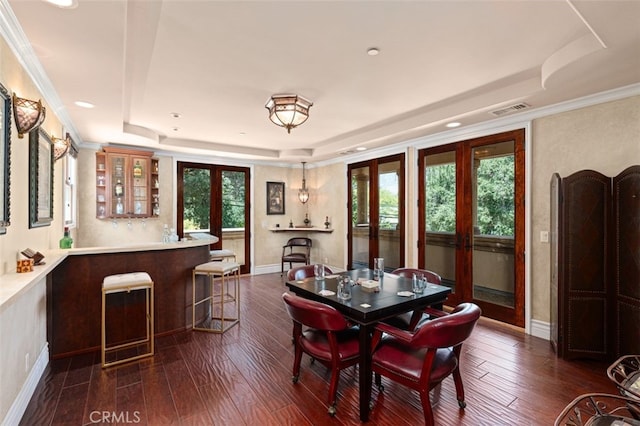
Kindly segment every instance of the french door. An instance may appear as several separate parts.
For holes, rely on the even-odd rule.
[[[485,316],[522,327],[524,322],[524,131],[522,129],[419,151],[419,236],[418,247],[419,267],[434,271],[442,277],[443,284],[452,288],[447,304],[454,306],[463,301],[472,301],[481,307]]]
[[[391,156],[348,165],[348,209],[349,213],[348,230],[348,269],[353,269],[366,267],[373,268],[373,258],[383,257],[387,272],[405,265],[404,243],[405,217],[404,194],[405,190],[404,173],[405,166],[404,153]]]
[[[241,273],[249,273],[251,265],[250,260],[250,172],[249,168],[184,162],[177,162],[177,233],[181,238],[190,233],[207,232],[219,238],[217,243],[211,245],[211,249],[227,249],[232,251],[236,254],[236,258],[241,267]]]

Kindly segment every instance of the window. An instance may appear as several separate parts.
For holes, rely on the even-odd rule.
[[[65,167],[63,191],[63,210],[64,226],[72,228],[76,226],[77,210],[77,185],[76,181],[77,177],[77,158],[70,153],[65,158]]]

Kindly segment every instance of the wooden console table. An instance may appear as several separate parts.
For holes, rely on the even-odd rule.
[[[272,232],[307,232],[328,233],[332,233],[334,229],[330,228],[329,229],[314,227],[280,227],[278,228],[270,228],[269,230]]]

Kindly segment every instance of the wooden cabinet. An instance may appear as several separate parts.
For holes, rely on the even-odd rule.
[[[96,153],[96,217],[101,218],[125,218],[136,217],[141,218],[159,216],[159,191],[158,160],[152,157],[152,152],[105,147],[103,152]]]
[[[554,173],[551,183],[551,342],[559,356],[567,359],[580,358],[611,360],[623,355],[640,353],[640,234],[640,166],[631,166],[613,179],[593,170],[580,171],[564,178]]]

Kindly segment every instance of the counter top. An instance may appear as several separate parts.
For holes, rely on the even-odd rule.
[[[333,228],[326,229],[328,228],[312,227],[280,227],[278,228],[270,228],[269,231],[274,232],[312,232],[333,233]]]
[[[201,246],[211,244],[215,240],[207,239],[197,239],[171,243],[141,243],[109,247],[83,247],[64,250],[59,249],[47,251],[43,251],[45,265],[34,266],[33,271],[26,273],[15,273],[15,262],[7,262],[7,268],[11,268],[9,272],[0,276],[0,312],[4,311],[12,302],[12,300],[27,291],[35,284],[46,278],[46,276],[68,256],[78,255],[112,253],[120,253],[142,251],[167,250]]]

